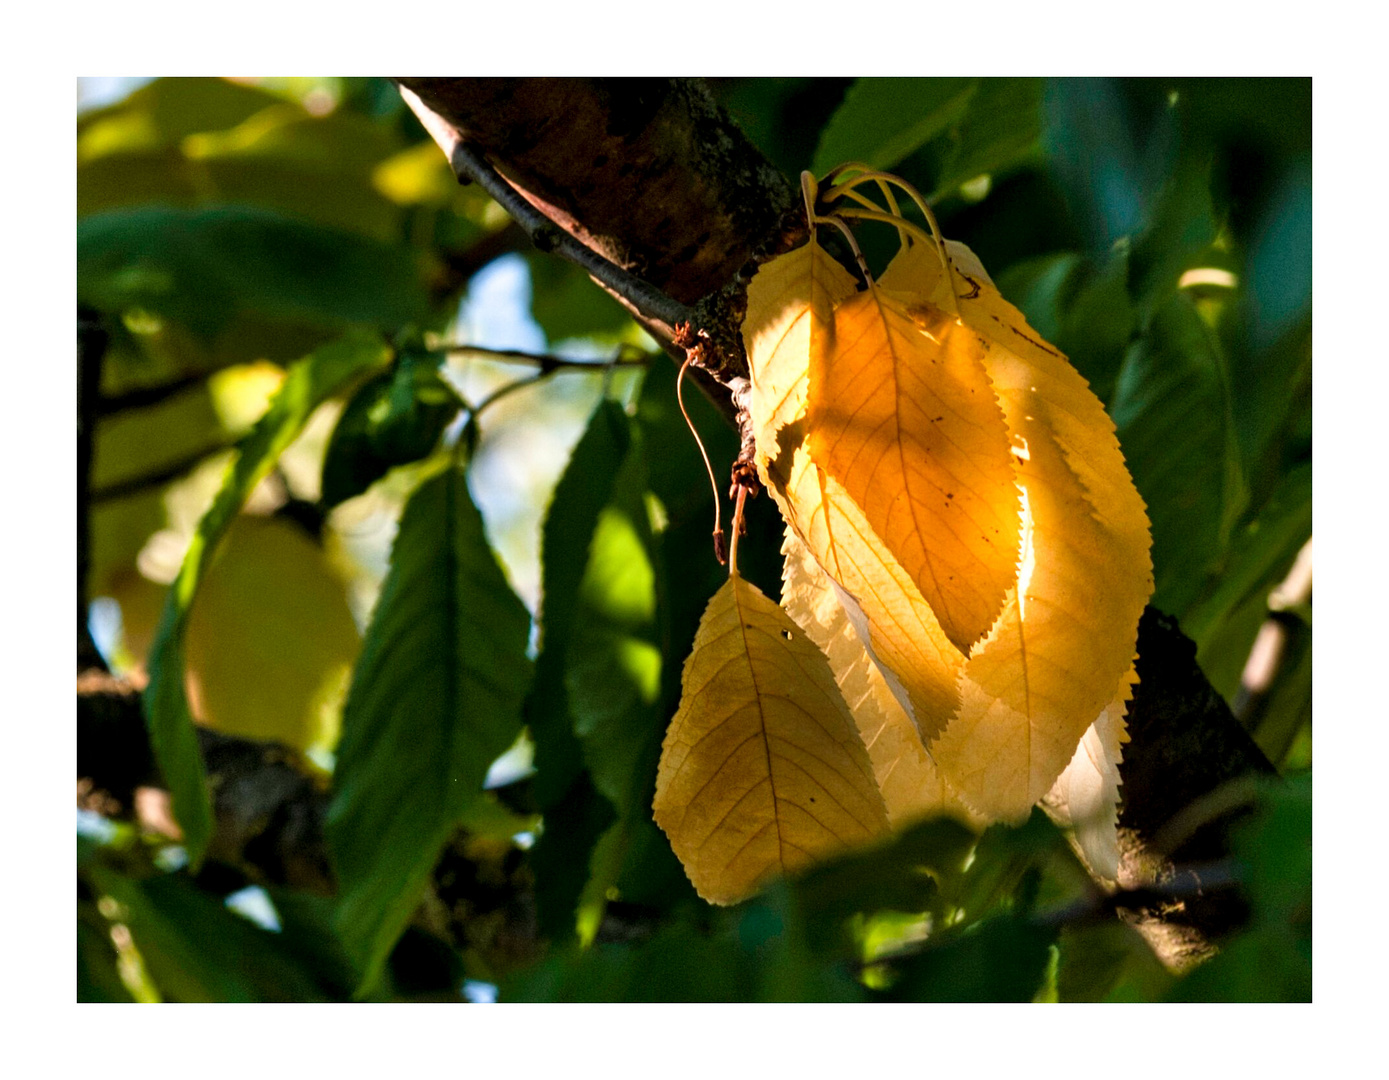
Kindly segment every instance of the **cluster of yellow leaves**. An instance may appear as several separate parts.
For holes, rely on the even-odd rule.
[[[1082,377],[1003,299],[971,251],[959,243],[928,244],[903,233],[903,248],[878,280],[860,283],[815,241],[765,264],[751,284],[743,333],[750,364],[757,467],[786,522],[784,613],[735,574],[710,604],[685,671],[684,699],[666,739],[655,813],[702,896],[721,903],[747,896],[762,880],[881,832],[884,816],[894,826],[933,813],[951,813],[976,825],[1023,819],[1038,801],[1073,833],[1093,872],[1112,879],[1118,860],[1115,826],[1124,713],[1133,688],[1137,622],[1152,588],[1149,526],[1108,417]]]

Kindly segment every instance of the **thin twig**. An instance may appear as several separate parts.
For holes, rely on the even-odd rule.
[[[583,370],[596,371],[611,367],[649,367],[650,357],[633,346],[623,346],[639,354],[623,360],[620,354],[612,360],[579,360],[556,356],[552,354],[536,354],[518,350],[492,349],[472,345],[446,343],[429,348],[430,353],[444,353],[450,356],[473,355],[489,360],[506,363],[525,364],[537,367],[544,374],[560,370]]]
[[[188,472],[212,455],[234,448],[238,444],[234,440],[211,445],[176,460],[154,472],[111,483],[91,491],[92,504],[117,500],[161,487]]]
[[[99,397],[96,404],[97,416],[107,416],[129,410],[143,408],[158,404],[184,391],[205,383],[209,374],[205,372],[157,385],[130,390],[119,394]]]
[[[683,380],[687,369],[694,358],[695,354],[692,349],[680,368],[676,382],[676,395],[679,406],[706,466],[714,499],[715,515],[713,534],[716,557],[721,566],[727,563],[727,556],[721,522],[721,502],[712,467],[705,447],[683,401]]]
[[[1084,898],[1035,913],[1028,920],[1033,926],[1050,931],[1100,924],[1118,917],[1121,909],[1131,911],[1148,909],[1195,899],[1216,891],[1235,888],[1243,882],[1235,866],[1227,861],[1180,867],[1175,875],[1165,882],[1107,893],[1096,891]],[[940,948],[949,942],[929,937],[924,941],[874,958],[859,965],[860,971],[887,963],[900,962]]]

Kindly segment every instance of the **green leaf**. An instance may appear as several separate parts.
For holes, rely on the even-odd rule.
[[[854,914],[888,911],[917,914],[931,911],[939,915],[947,914],[940,909],[938,879],[960,875],[978,839],[969,829],[950,818],[938,818],[917,823],[884,846],[850,854],[810,869],[791,886],[812,934],[812,942],[820,946],[832,940],[843,920]]]
[[[1085,262],[1069,282],[1061,328],[1054,342],[1067,356],[1102,401],[1110,399],[1127,350],[1138,327],[1137,318],[1127,287],[1127,259],[1113,256],[1100,265]]]
[[[564,860],[548,843],[537,866],[538,890],[557,934],[573,930],[573,911],[580,898],[572,886],[588,879],[585,925],[595,928],[607,895],[623,869],[636,830],[647,821],[663,729],[661,632],[658,618],[657,575],[647,503],[646,458],[639,433],[617,403],[601,401],[557,489],[544,531],[544,599],[542,611],[542,648],[528,714],[536,742],[537,796],[551,821],[561,810],[554,793],[566,790],[586,806],[599,796],[617,812],[618,821],[598,852],[598,835],[575,825],[608,817],[595,807],[580,811],[565,829]],[[573,783],[579,769],[587,769],[594,794]],[[582,860],[589,873],[579,875],[571,864]]]
[[[375,168],[404,146],[400,135],[389,126],[340,110],[323,117],[310,116],[299,104],[274,100],[228,130],[205,125],[173,142],[149,139],[154,119],[136,112],[123,116],[124,144],[109,124],[99,146],[88,137],[86,155],[79,149],[78,218],[124,206],[152,203],[183,205],[238,203],[273,209],[308,221],[389,242],[401,235],[402,211],[375,184]]]
[[[1061,252],[1014,264],[998,276],[998,286],[1003,295],[1022,311],[1028,322],[1045,341],[1056,341],[1060,336],[1064,314],[1063,302],[1068,295],[1068,285],[1081,263],[1081,257],[1073,252]]]
[[[392,562],[354,674],[343,723],[327,829],[342,894],[337,926],[348,951],[363,970],[363,990],[374,983],[388,954],[411,915],[442,846],[482,788],[489,765],[513,743],[521,731],[520,709],[532,674],[526,651],[530,616],[511,590],[492,551],[461,471],[451,467],[421,484],[405,508],[392,553]]]
[[[250,311],[263,318],[313,324],[326,328],[359,325],[391,329],[426,317],[429,303],[413,252],[301,221],[272,211],[242,206],[219,206],[194,209],[146,206],[102,212],[82,220],[78,227],[78,293],[81,300],[107,313],[137,310],[178,323],[206,342],[213,342],[234,323],[234,317]]]
[[[77,989],[76,998],[77,1002],[132,1002],[134,998],[122,981],[119,970],[119,958],[110,936],[110,926],[93,901],[79,897],[78,908],[76,950],[77,958]]]
[[[542,809],[555,805],[583,769],[583,759],[571,716],[566,679],[568,648],[579,608],[579,593],[587,565],[590,542],[604,507],[610,502],[616,477],[630,446],[629,422],[619,406],[606,400],[599,404],[556,488],[542,532],[542,598],[540,616],[540,651],[537,661],[535,682],[525,711],[535,744],[535,795]]]
[[[1170,988],[1174,980],[1135,928],[1116,922],[1063,928],[1059,941],[1060,956],[1057,977],[1058,999],[1063,1002],[1135,1001],[1158,1001]]]
[[[1211,167],[1204,158],[1197,160],[1193,154],[1176,161],[1154,205],[1150,223],[1133,245],[1130,260],[1130,292],[1145,317],[1161,307],[1176,289],[1182,273],[1197,266],[1213,264],[1222,269],[1228,257],[1212,249],[1218,228],[1211,196]]]
[[[93,886],[116,901],[153,982],[165,1000],[189,1002],[297,1002],[330,1000],[336,995],[319,978],[317,970],[285,950],[283,939],[229,910],[219,898],[203,891],[182,873],[135,880],[107,867],[95,866],[89,872]]]
[[[1181,614],[1200,593],[1211,569],[1225,552],[1233,524],[1245,510],[1247,491],[1230,399],[1228,374],[1220,347],[1187,295],[1174,295],[1156,314],[1143,337],[1127,351],[1110,410],[1134,482],[1147,505],[1152,526],[1155,582],[1154,605],[1172,614]]]
[[[185,669],[184,636],[198,585],[226,529],[256,485],[265,477],[320,403],[361,372],[385,362],[388,354],[385,346],[367,337],[350,337],[323,348],[293,366],[265,415],[243,442],[223,484],[197,528],[177,578],[169,592],[148,660],[150,678],[142,700],[157,765],[168,783],[191,867],[199,867],[211,836],[213,822],[201,757],[184,687]]]
[[[933,946],[910,959],[897,964],[900,975],[887,996],[896,1001],[943,1002],[1030,1002],[1046,977],[1055,932],[1011,915],[1000,915],[973,927],[948,942]]]
[[[566,653],[565,679],[577,737],[596,787],[624,815],[649,809],[649,799],[643,799],[647,777],[640,776],[639,763],[663,737],[665,723],[655,709],[660,697],[662,673],[656,570],[653,557],[653,542],[646,503],[646,462],[638,431],[630,433],[628,450],[614,477],[610,501],[598,514],[578,595],[576,612],[581,633],[570,633]]]
[[[987,78],[979,80],[952,137],[953,149],[937,181],[932,198],[940,198],[980,175],[1001,173],[1038,156],[1043,128],[1043,105],[1045,81],[1037,78]]]
[[[1183,630],[1198,644],[1198,661],[1217,690],[1228,699],[1232,696],[1259,625],[1267,615],[1267,594],[1287,572],[1298,552],[1312,534],[1312,466],[1309,462],[1293,469],[1251,522],[1237,529],[1219,578],[1213,579],[1214,591],[1181,616]]]
[[[576,914],[591,874],[590,867],[595,847],[618,818],[612,804],[598,792],[585,772],[580,772],[559,800],[546,807],[544,829],[530,853],[530,866],[535,876],[537,921],[541,934],[555,942],[565,942],[576,934]]]
[[[427,358],[403,354],[394,372],[381,374],[360,387],[340,416],[326,450],[323,468],[322,500],[325,507],[332,507],[361,493],[396,466],[421,460],[434,450],[445,428],[459,414],[459,400]]]
[[[818,178],[844,162],[857,161],[881,170],[893,166],[944,131],[963,112],[976,91],[977,80],[966,78],[866,78],[856,81],[822,133],[811,170]]]

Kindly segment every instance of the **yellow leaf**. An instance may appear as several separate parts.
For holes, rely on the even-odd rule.
[[[732,904],[753,893],[772,876],[787,873],[884,832],[888,825],[869,759],[823,655],[781,609],[735,572],[709,602],[684,669],[682,702],[666,734],[657,779],[653,812],[699,894],[711,903]]]
[[[896,696],[926,739],[940,732],[958,703],[956,684],[963,656],[945,635],[933,611],[907,573],[875,533],[861,509],[838,482],[815,466],[805,442],[808,358],[834,346],[833,304],[854,295],[854,279],[813,242],[764,265],[750,284],[743,333],[749,359],[752,386],[751,405],[759,473],[786,521],[852,603],[851,615],[863,619],[858,633]]]
[[[965,665],[959,711],[932,748],[937,763],[964,800],[981,812],[1000,819],[1021,819],[1050,788],[1072,757],[1082,735],[1109,702],[1133,659],[1138,619],[1152,589],[1147,514],[1125,467],[1111,421],[1080,375],[1030,328],[1018,311],[1002,299],[966,247],[952,243],[946,247],[966,276],[958,303],[961,320],[988,343],[983,362],[1003,409],[1014,446],[1014,473],[1023,494],[1023,558],[1018,585],[993,628]],[[894,263],[893,284],[907,287],[922,301],[919,317],[929,319],[933,309],[948,306],[950,285],[928,248],[917,247]]]
[[[1122,680],[1116,696],[1086,732],[1069,764],[1042,801],[1043,808],[1060,826],[1073,829],[1073,839],[1092,875],[1114,882],[1117,878],[1119,857],[1117,823],[1122,745],[1129,741],[1124,718],[1137,676],[1132,667]]]
[[[789,525],[782,550],[785,557],[782,603],[785,610],[827,658],[866,748],[889,819],[895,829],[929,816],[947,813],[980,827],[987,824],[959,802],[929,758],[916,729],[864,647],[830,577],[825,574]]]
[[[915,324],[905,301],[870,283],[867,290],[841,302],[834,310],[834,347],[811,351],[809,367],[808,435],[812,460],[841,483],[929,603],[950,640],[965,654],[991,627],[1018,572],[1019,540],[1018,492],[1014,484],[1008,433],[982,364],[984,344],[976,334],[938,310],[927,326]]]

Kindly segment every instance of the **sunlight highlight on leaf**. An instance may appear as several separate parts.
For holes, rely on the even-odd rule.
[[[838,482],[815,466],[805,442],[807,395],[807,357],[831,348],[834,330],[832,304],[853,295],[853,278],[813,242],[763,267],[750,285],[748,314],[743,327],[752,380],[752,404],[759,473],[785,518],[824,570],[857,605],[864,623],[859,635],[924,738],[938,734],[959,702],[955,683],[963,657],[946,636],[936,616],[908,574],[878,538],[861,509]]]
[[[841,483],[932,607],[948,637],[964,653],[989,630],[1018,571],[1018,516],[1007,430],[983,367],[984,342],[938,309],[929,309],[925,326],[913,321],[908,301],[870,284],[869,288],[836,306],[834,347],[811,352],[809,371],[808,429],[811,458]]]

